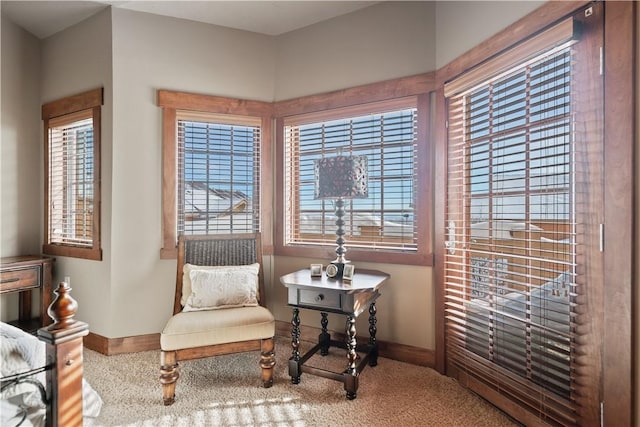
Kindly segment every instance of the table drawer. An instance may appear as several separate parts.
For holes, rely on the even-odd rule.
[[[34,268],[28,268],[30,269],[3,271],[5,272],[0,273],[0,292],[7,292],[24,289],[40,287],[39,278],[39,270]]]
[[[299,291],[298,300],[301,305],[313,306],[323,308],[341,309],[341,301],[340,294],[336,292],[332,292],[300,289]]]

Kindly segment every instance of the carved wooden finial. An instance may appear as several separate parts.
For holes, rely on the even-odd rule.
[[[70,295],[71,287],[65,282],[60,282],[57,289],[53,292],[57,295],[49,307],[47,312],[54,322],[55,323],[51,326],[56,329],[67,328],[76,321],[73,318],[78,308],[78,304]]]
[[[87,335],[89,332],[88,324],[77,320],[73,319],[78,307],[78,303],[70,296],[71,287],[65,282],[60,282],[55,292],[56,296],[54,300],[50,305],[47,312],[54,322],[49,326],[38,329],[37,334],[40,340],[55,346]]]

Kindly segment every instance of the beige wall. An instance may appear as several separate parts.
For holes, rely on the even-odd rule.
[[[41,189],[43,185],[41,171],[42,160],[39,142],[41,137],[40,124],[40,47],[37,39],[2,16],[1,29],[1,102],[0,111],[1,133],[0,156],[0,256],[4,257],[19,254],[40,253],[41,244],[42,204]],[[17,318],[17,294],[2,298],[0,306],[0,320],[6,320]]]
[[[103,193],[102,220],[104,261],[98,262],[58,257],[56,279],[69,274],[80,306],[79,318],[89,323],[93,332],[112,338],[159,332],[170,314],[176,261],[158,259],[161,242],[161,111],[155,104],[155,91],[160,88],[270,101],[311,94],[433,70],[439,62],[445,62],[529,12],[533,6],[519,2],[490,2],[482,10],[488,17],[479,36],[450,39],[435,34],[437,30],[469,25],[473,14],[455,15],[456,5],[421,2],[393,2],[381,4],[277,37],[270,37],[182,20],[117,9],[99,14],[42,42],[42,102],[102,85],[106,88],[103,112]],[[378,268],[392,274],[379,302],[378,337],[382,340],[431,349],[435,348],[432,268],[399,265],[358,263],[358,267]],[[268,304],[280,321],[291,321],[284,287],[279,283],[278,276],[319,260],[285,257],[265,258]],[[318,326],[312,313],[302,319],[303,324]],[[331,319],[330,328],[343,330],[342,320]],[[366,320],[359,319],[359,330],[366,330]],[[41,228],[41,211],[33,221]],[[9,201],[11,212],[17,212],[16,202]],[[332,61],[340,66],[327,66]]]
[[[189,21],[118,9],[113,9],[113,70],[114,112],[112,202],[111,206],[112,222],[111,285],[111,324],[102,331],[106,336],[117,337],[160,332],[172,312],[176,260],[160,260],[161,236],[161,175],[162,171],[161,132],[161,110],[156,104],[156,90],[164,89],[269,101],[273,99],[275,40],[267,36]]]
[[[41,208],[42,200],[40,196],[41,180],[41,148],[37,142],[41,138],[40,117],[40,48],[38,39],[6,19],[3,14],[1,30],[1,48],[2,52],[1,73],[1,90],[2,96],[1,107],[2,137],[0,165],[2,170],[0,185],[0,233],[2,237],[0,256],[9,256],[18,253],[39,253],[42,242],[40,238]]]
[[[38,40],[2,17],[0,196],[0,256],[40,252],[42,237],[42,145],[40,103],[100,86],[106,88],[103,112],[102,186],[103,192],[102,220],[104,261],[98,262],[57,257],[56,280],[70,274],[75,296],[80,302],[79,318],[89,322],[93,331],[110,338],[158,332],[169,313],[175,261],[159,261],[160,235],[160,112],[155,105],[155,89],[160,88],[266,100],[279,100],[428,71],[440,67],[539,6],[540,2],[439,2],[435,5],[417,2],[395,2],[370,8],[274,38],[190,22],[118,10],[107,10],[44,41]],[[430,268],[392,265],[368,265],[362,262],[362,267],[374,267],[390,272],[393,276],[379,301],[379,339],[433,349],[435,345],[433,294]],[[266,257],[269,304],[279,320],[289,321],[291,311],[285,306],[286,294],[276,277],[314,261],[306,258]],[[15,318],[15,300],[3,296],[0,318]],[[640,174],[636,174],[636,224],[640,224]],[[636,247],[636,277],[640,277],[640,248]],[[310,314],[302,323],[317,325],[317,318]],[[337,68],[326,65],[335,58],[341,65]],[[342,329],[342,324],[332,319],[331,328]],[[636,151],[636,165],[640,165],[640,147]],[[640,327],[636,328],[636,342],[640,344]],[[636,242],[640,241],[640,227],[636,226]],[[640,306],[640,293],[636,293],[636,307]],[[640,384],[640,372],[636,372],[636,385]],[[640,408],[640,392],[635,401]]]
[[[436,67],[440,68],[500,31],[546,2],[529,0],[526,1],[436,1],[436,20],[435,31],[437,35],[436,56]]]
[[[155,104],[155,89],[162,88],[269,101],[281,98],[278,85],[280,64],[276,72],[276,46],[279,53],[287,52],[291,45],[281,39],[186,21],[115,9],[113,13],[113,66],[114,108],[112,217],[113,241],[111,275],[111,323],[103,334],[116,337],[159,332],[170,314],[176,261],[159,260],[161,220],[161,191],[160,111]],[[379,338],[429,348],[434,348],[433,310],[429,305],[431,290],[430,269],[398,266],[381,266],[395,275],[379,305],[381,311],[388,310],[389,316],[379,322]],[[363,24],[370,19],[378,22],[390,12],[387,7],[367,12],[367,20],[354,13],[339,19],[323,30],[316,27],[294,32],[293,36],[309,43],[303,61],[309,68],[298,68],[298,73],[317,76],[312,58],[319,52],[314,46],[339,28],[358,27],[357,35],[374,37],[377,27]],[[289,321],[290,315],[278,277],[285,272],[309,264],[309,260],[267,257],[265,264],[268,305],[273,308],[278,320]],[[367,82],[382,78],[368,63],[370,53],[365,52],[342,61],[344,68],[335,79],[328,78],[324,91],[344,87],[345,82]],[[422,20],[415,18],[414,13],[397,13],[396,25],[413,34],[422,29]],[[405,314],[408,307],[419,319],[419,325],[432,325],[416,334]],[[406,42],[406,34],[396,31],[401,37],[394,43],[388,43],[382,52],[396,54],[398,44]],[[403,68],[402,74],[417,74],[424,71],[424,63]],[[311,87],[297,87],[297,95],[316,93]]]
[[[363,84],[432,71],[435,67],[434,4],[429,2],[392,2],[374,6],[277,37],[277,49],[275,99],[280,100],[330,91]],[[377,335],[379,339],[429,349],[435,348],[435,324],[431,268],[411,266],[363,263],[358,262],[355,268],[372,268],[390,273],[392,277],[382,290],[383,295],[377,302],[378,312]],[[312,262],[325,264],[330,260],[329,251],[326,259],[293,258],[276,256],[273,261],[274,277],[267,283],[268,305],[278,320],[290,322],[292,310],[286,305],[287,297],[286,288],[279,283],[279,276],[308,266]],[[302,310],[301,324],[319,327],[319,313]],[[328,328],[340,331],[344,330],[344,319],[338,316],[330,316]],[[366,335],[368,328],[368,316],[361,316],[357,322],[357,329]]]
[[[54,268],[54,283],[62,280],[66,275],[71,278],[72,295],[79,301],[79,309],[76,318],[90,322],[91,330],[101,334],[103,324],[109,321],[109,308],[114,302],[111,297],[111,196],[112,155],[111,145],[113,124],[112,119],[113,104],[112,93],[111,15],[108,9],[41,42],[41,65],[42,69],[40,102],[44,103],[99,87],[104,87],[104,103],[101,116],[102,129],[101,140],[101,178],[102,200],[101,219],[103,260],[99,262],[65,257],[56,257]],[[42,147],[43,142],[41,135],[37,143]],[[43,125],[39,119],[38,124],[39,130]],[[43,212],[39,220],[42,224]]]
[[[431,2],[386,2],[282,35],[277,38],[277,67],[275,93],[276,100],[284,100],[306,95],[321,93],[354,86],[427,72],[435,69],[435,4]]]

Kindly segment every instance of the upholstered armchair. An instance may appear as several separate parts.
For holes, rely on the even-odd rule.
[[[219,355],[250,351],[260,351],[259,365],[261,369],[263,387],[270,387],[273,383],[275,319],[264,305],[264,290],[260,234],[236,234],[230,235],[180,236],[178,244],[177,275],[173,314],[161,334],[161,378],[164,405],[174,404],[176,383],[179,377],[178,362]]]

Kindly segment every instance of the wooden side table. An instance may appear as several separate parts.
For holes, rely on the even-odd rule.
[[[378,349],[376,338],[376,309],[375,302],[380,295],[380,288],[390,276],[383,272],[372,270],[357,270],[351,282],[328,278],[324,274],[320,277],[312,277],[308,268],[280,277],[282,284],[288,288],[288,305],[293,308],[292,331],[292,355],[289,361],[289,372],[292,384],[298,384],[303,372],[342,382],[345,390],[347,399],[352,400],[356,398],[357,394],[359,375],[368,363],[372,367],[377,365]],[[321,324],[322,330],[317,344],[302,356],[299,351],[300,333],[299,327],[300,323],[299,312],[300,307],[321,312]],[[348,364],[344,372],[334,372],[309,366],[305,364],[318,350],[322,356],[327,356],[330,346],[346,349]],[[346,327],[346,342],[332,340],[327,330],[329,312],[347,316]],[[369,316],[369,340],[367,345],[358,346],[356,340],[356,317],[368,307]],[[357,351],[366,354],[356,365]]]
[[[47,310],[52,301],[52,269],[54,258],[28,255],[22,256],[0,258],[0,294],[19,292],[19,318],[11,323],[24,330],[34,333],[39,328],[49,325],[52,321],[48,315]],[[32,318],[31,312],[32,292],[37,288],[40,293],[40,313],[38,318]]]

